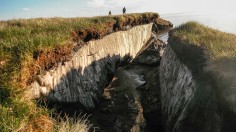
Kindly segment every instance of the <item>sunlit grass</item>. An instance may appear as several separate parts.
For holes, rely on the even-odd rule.
[[[18,95],[19,96],[8,98],[1,102],[0,107],[0,114],[1,112],[0,119],[0,130],[3,132],[9,132],[26,131],[33,130],[33,129],[37,131],[48,130],[52,129],[53,127],[52,121],[49,118],[48,110],[45,108],[39,107],[38,108],[34,102],[23,98]]]
[[[178,29],[173,30],[172,36],[175,37],[177,37],[187,44],[193,44],[198,46],[202,46],[208,50],[211,54],[212,59],[216,59],[222,57],[232,57],[236,55],[236,37],[235,35],[223,32],[210,28],[204,26],[195,22],[189,22],[187,23],[182,25],[177,28]]]
[[[214,75],[209,78],[206,76],[200,76],[205,79],[216,78],[215,83],[223,87],[234,88],[236,87],[236,47],[236,35],[228,33],[222,32],[218,30],[210,28],[196,22],[188,22],[184,24],[171,31],[170,34],[169,42],[171,46],[175,51],[181,60],[190,67],[195,74],[199,74],[203,71],[210,71]]]
[[[85,113],[84,115],[80,114],[79,116],[75,117],[69,117],[66,115],[63,117],[58,116],[56,120],[55,119],[54,131],[59,132],[88,132],[90,129],[92,132],[93,123],[92,125],[88,119],[89,115],[88,117]]]

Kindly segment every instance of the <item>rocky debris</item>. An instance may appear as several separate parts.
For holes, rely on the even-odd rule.
[[[127,72],[128,67],[124,67],[119,69],[116,74],[111,83],[104,90],[103,96],[103,100],[100,105],[96,109],[92,115],[91,118],[91,122],[95,124],[94,125],[98,127],[97,131],[105,131],[103,132],[112,131],[116,132],[129,131],[135,132],[138,131],[142,131],[145,127],[145,120],[143,117],[143,109],[140,103],[138,94],[137,94],[135,89],[141,85],[133,85],[136,80],[134,78],[130,78],[130,77]]]
[[[112,131],[116,132],[127,131],[135,132],[144,131],[157,131],[161,130],[161,118],[160,91],[158,79],[159,75],[158,66],[160,59],[158,47],[157,45],[164,45],[163,42],[152,37],[148,42],[142,49],[132,62],[132,63],[126,66],[119,68],[111,82],[104,90],[103,95],[103,100],[100,105],[96,109],[92,115],[91,121],[94,125],[98,127],[97,131]],[[152,63],[141,61],[150,56],[151,55],[146,53],[151,51],[154,55],[155,65]]]
[[[161,105],[161,95],[159,77],[159,67],[162,56],[163,53],[166,46],[166,43],[158,39],[156,35],[154,34],[155,36],[152,37],[148,43],[144,46],[133,60],[132,62],[139,65],[140,68],[145,69],[142,73],[146,82],[145,85],[140,86],[138,89],[140,97],[140,99],[143,109],[143,115],[146,121],[146,131],[152,132],[161,131],[163,130],[162,126]],[[151,58],[152,56],[152,59],[148,59]]]
[[[143,109],[143,115],[146,121],[146,130],[150,132],[154,132],[161,131],[163,130],[162,125],[161,106],[161,95],[159,77],[159,67],[160,66],[156,67],[152,66],[154,67],[149,67],[146,72],[143,73],[146,81],[145,85],[142,85],[142,86],[138,88],[140,94],[140,98]]]
[[[153,31],[158,34],[159,33],[163,32],[163,31],[171,29],[173,26],[174,25],[170,22],[161,18],[158,18],[154,20],[152,31]]]
[[[153,37],[152,37],[150,41],[145,45],[144,46],[137,55],[132,61],[134,63],[136,63],[144,65],[151,65],[155,66],[154,65],[158,66],[160,63],[161,57],[163,53],[164,49],[166,45],[164,42]]]

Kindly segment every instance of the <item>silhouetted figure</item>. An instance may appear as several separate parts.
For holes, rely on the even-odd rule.
[[[123,14],[127,13],[126,12],[126,8],[124,6],[123,10]]]
[[[111,11],[109,11],[109,15],[111,15]]]

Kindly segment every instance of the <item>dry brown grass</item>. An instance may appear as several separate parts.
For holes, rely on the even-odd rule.
[[[40,116],[36,118],[29,121],[28,124],[24,124],[26,125],[22,128],[24,129],[18,130],[21,132],[51,132],[53,129],[53,125],[54,127],[53,121],[47,116],[42,116],[44,115]]]

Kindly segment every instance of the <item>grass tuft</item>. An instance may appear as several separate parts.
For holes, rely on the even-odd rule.
[[[66,115],[62,118],[59,116],[58,117],[54,127],[56,129],[53,131],[62,132],[87,132],[91,129],[93,125],[91,124],[90,123],[88,119],[89,116],[85,115],[87,114],[81,115],[83,114],[79,114],[79,116],[71,118]]]

